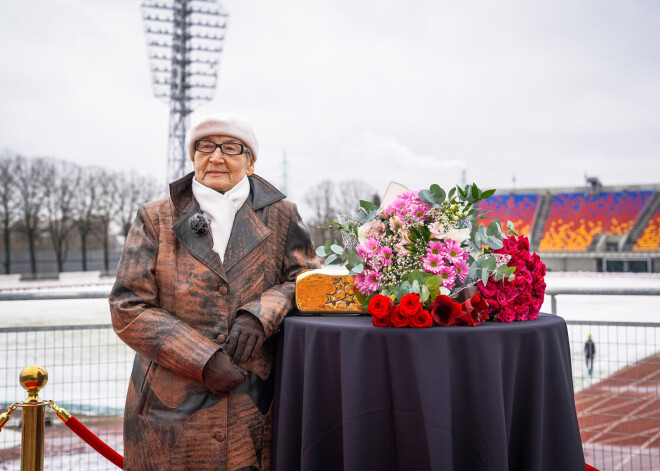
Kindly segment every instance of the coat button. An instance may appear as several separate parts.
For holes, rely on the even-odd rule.
[[[218,291],[220,295],[226,295],[228,292],[228,290],[226,286],[221,286]]]
[[[221,334],[218,335],[217,338],[216,337],[218,343],[223,344],[226,342],[226,335],[221,333]]]
[[[225,433],[223,432],[218,432],[215,436],[214,438],[219,442],[223,442],[225,439]]]

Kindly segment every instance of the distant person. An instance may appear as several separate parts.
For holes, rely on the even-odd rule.
[[[285,315],[294,307],[295,278],[302,270],[320,267],[309,234],[294,205],[272,185],[253,173],[258,151],[256,138],[251,126],[244,119],[224,112],[208,116],[189,131],[185,142],[195,171],[170,184],[170,196],[141,207],[128,235],[110,298],[112,321],[116,335],[137,352],[129,384],[124,416],[124,469],[136,471],[183,471],[187,470],[262,471],[271,470],[274,345],[267,339],[277,332]]]
[[[593,363],[596,351],[595,344],[592,339],[592,334],[588,334],[588,339],[585,343],[584,349],[585,351],[586,364],[588,371],[589,376],[592,376],[593,370]]]

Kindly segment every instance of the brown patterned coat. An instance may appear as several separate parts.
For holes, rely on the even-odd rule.
[[[272,341],[266,341],[260,355],[240,365],[250,372],[247,380],[225,397],[214,396],[202,383],[202,371],[207,361],[224,343],[238,311],[248,311],[261,320],[267,339],[277,331],[283,318],[293,306],[295,276],[302,270],[319,267],[307,230],[292,203],[266,181],[255,175],[250,177],[250,195],[236,215],[224,261],[213,251],[211,234],[196,235],[191,229],[190,218],[201,211],[191,191],[192,173],[170,185],[170,197],[147,204],[139,211],[128,236],[110,298],[113,327],[118,336],[137,352],[127,395],[124,423],[125,470],[183,470],[264,471],[270,469],[271,458],[272,351]]]

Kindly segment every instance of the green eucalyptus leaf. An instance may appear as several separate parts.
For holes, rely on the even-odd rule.
[[[503,247],[503,243],[502,240],[494,237],[488,237],[487,242],[489,242],[485,245],[487,245],[491,248],[497,250]]]
[[[338,258],[337,255],[333,254],[331,254],[325,259],[324,266],[327,266],[333,263]]]
[[[415,280],[421,283],[422,282],[427,279],[429,275],[425,272],[423,272],[419,270],[414,270],[409,273],[408,274],[407,279],[411,282],[415,281]]]
[[[430,292],[429,288],[425,285],[422,285],[421,287],[420,300],[423,304],[424,303],[428,300],[430,296]]]
[[[355,266],[361,263],[362,263],[361,259],[357,254],[353,248],[352,250],[348,257],[348,262],[351,266]]]
[[[361,263],[352,267],[349,271],[349,275],[355,275],[362,272],[364,269],[364,265]]]
[[[447,198],[451,201],[453,196],[455,195],[456,191],[456,186],[449,191]]]
[[[428,190],[423,190],[419,192],[418,197],[424,202],[431,205],[436,204],[437,202],[434,195]]]
[[[412,292],[416,293],[420,293],[420,284],[418,280],[416,278],[412,283]]]
[[[488,269],[486,270],[491,271],[495,270],[496,266],[496,260],[495,256],[490,256],[488,257],[483,265],[483,268]]]
[[[490,236],[497,236],[501,237],[502,235],[502,231],[500,223],[497,219],[494,219],[489,225],[487,230],[487,234]]]
[[[328,254],[327,253],[324,246],[320,246],[316,248],[316,254],[320,257],[324,257]]]
[[[509,220],[508,222],[507,220],[507,227],[509,231],[509,235],[519,236],[518,235],[514,229],[514,225],[513,222]]]
[[[486,286],[488,281],[489,273],[487,270],[483,269],[482,268],[481,275],[481,280],[484,285],[485,286]]]
[[[344,253],[344,249],[343,247],[336,244],[332,244],[331,247],[332,252],[333,252],[338,255],[342,255]]]

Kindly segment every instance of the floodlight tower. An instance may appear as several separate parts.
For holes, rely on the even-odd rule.
[[[169,138],[167,168],[167,182],[183,177],[190,163],[185,146],[185,137],[188,125],[189,114],[202,103],[213,99],[217,81],[217,67],[221,55],[228,15],[220,4],[215,0],[145,0],[141,5],[152,78],[154,96],[170,104]]]

